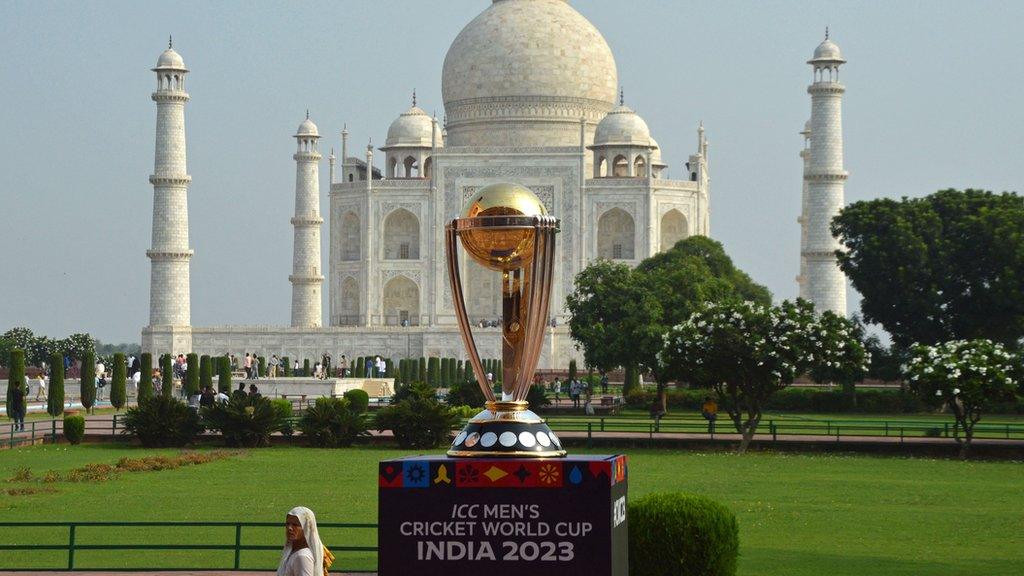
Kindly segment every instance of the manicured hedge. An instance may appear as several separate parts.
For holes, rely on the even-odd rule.
[[[63,356],[56,352],[51,355],[50,360],[51,373],[50,376],[50,386],[47,405],[47,413],[51,416],[55,418],[63,414],[65,397],[64,382],[64,361]]]
[[[68,415],[64,417],[63,426],[63,434],[70,444],[75,445],[79,444],[84,437],[85,425],[85,418],[80,415]]]
[[[113,362],[110,396],[111,405],[116,409],[119,410],[125,406],[127,393],[126,392],[126,355],[122,352],[114,353]]]
[[[186,397],[190,397],[199,393],[199,383],[200,375],[199,356],[195,353],[190,353],[186,355],[186,364],[185,385]]]
[[[865,389],[856,391],[856,406],[850,395],[838,389],[830,390],[790,387],[775,393],[768,399],[765,410],[827,414],[834,413],[899,414],[913,414],[931,411],[931,408],[910,392],[897,389]],[[670,409],[699,413],[704,398],[712,392],[703,389],[667,390],[667,402]],[[653,386],[646,389],[636,389],[627,394],[626,401],[630,406],[648,408],[656,395]],[[1024,398],[1018,398],[1016,402],[1002,404],[994,408],[993,413],[1007,413],[1024,414]]]
[[[80,373],[80,396],[81,402],[86,411],[91,411],[96,402],[95,359],[95,354],[91,351],[86,351],[83,355]]]
[[[734,514],[725,506],[706,497],[679,493],[649,494],[628,503],[628,523],[629,575],[634,576],[731,576],[736,573],[739,550],[739,527]]]

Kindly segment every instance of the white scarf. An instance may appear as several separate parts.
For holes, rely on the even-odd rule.
[[[288,514],[298,518],[306,541],[313,558],[314,576],[324,576],[323,563],[324,557],[323,546],[318,533],[315,515],[312,510],[302,506],[291,509]],[[284,576],[288,559],[292,552],[291,542],[286,540],[277,572],[277,576]]]

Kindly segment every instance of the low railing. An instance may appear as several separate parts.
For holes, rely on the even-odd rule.
[[[194,571],[205,570],[236,571],[244,569],[273,570],[277,565],[266,564],[268,554],[262,554],[253,562],[243,562],[243,552],[258,552],[281,551],[284,538],[283,522],[186,522],[0,522],[0,572],[31,569],[40,570],[124,570],[153,571],[157,570]],[[375,543],[377,523],[324,523],[317,524],[322,539],[336,557],[333,572],[375,572],[377,547]],[[156,565],[135,565],[140,558],[139,551],[162,551],[158,558],[165,561]],[[162,541],[169,528],[199,541],[173,544]],[[118,552],[133,551],[132,555],[120,554],[91,558],[94,552]],[[169,551],[191,552],[180,562],[175,562]],[[334,542],[366,542],[366,545],[333,545]],[[277,544],[248,542],[254,537],[265,543],[277,536]],[[59,566],[52,563],[55,551],[61,558]],[[118,538],[118,528],[127,528],[122,539]],[[111,566],[111,556],[123,561]],[[28,540],[35,543],[12,543],[17,539]],[[335,530],[345,530],[345,537],[341,537]],[[90,558],[82,561],[83,553],[89,553]],[[275,536],[269,529],[280,530]],[[58,533],[46,534],[49,528]],[[227,558],[229,562],[216,562]]]
[[[954,439],[956,425],[950,421],[927,422],[904,420],[822,420],[775,418],[767,418],[760,422],[755,438],[762,439],[769,437],[774,440],[781,436],[810,436],[833,439],[838,442],[844,438],[898,438],[902,441],[909,438],[937,438]],[[736,434],[735,430],[725,414],[720,414],[715,427],[709,428],[707,421],[701,418],[679,417],[664,418],[659,421],[626,417],[549,416],[547,420],[552,429],[558,432],[586,432],[588,442],[605,433],[624,433],[643,434],[652,439],[658,434],[672,434],[705,435],[710,439],[726,434]],[[37,440],[52,441],[63,433],[63,421],[59,419],[26,421],[24,432],[14,430],[13,423],[0,423],[0,446],[12,447],[24,444],[35,444]],[[974,425],[974,439],[1024,440],[1024,423],[981,423]],[[109,418],[86,418],[86,433],[114,435],[123,432],[123,414],[114,414]],[[293,429],[297,427],[299,416],[289,418]],[[466,420],[456,425],[453,430],[461,430]],[[376,408],[385,403],[375,403]],[[367,423],[372,429],[372,420]]]

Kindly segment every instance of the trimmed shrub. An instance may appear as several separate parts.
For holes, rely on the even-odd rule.
[[[858,389],[856,405],[848,393],[838,389],[825,390],[812,388],[796,388],[790,387],[772,394],[765,406],[765,410],[824,414],[839,413],[903,414],[922,413],[932,411],[921,399],[908,391],[893,389]],[[705,389],[668,390],[666,396],[668,407],[680,410],[699,412],[704,398],[712,392]],[[641,408],[649,407],[655,396],[654,390],[642,390],[637,388],[629,392],[625,398],[628,405]],[[1017,405],[1001,406],[1003,412],[1017,412]]]
[[[446,402],[450,407],[461,406],[468,406],[476,408],[478,410],[483,408],[486,400],[483,392],[475,381],[470,382],[462,381],[457,381],[449,388]]]
[[[114,354],[113,361],[110,396],[110,400],[113,407],[118,410],[122,409],[126,403],[126,372],[127,368],[126,363],[126,356],[122,351]]]
[[[96,401],[96,393],[95,354],[91,351],[86,351],[83,355],[80,373],[80,398],[83,406],[87,412],[92,410]]]
[[[181,401],[167,396],[161,395],[140,403],[135,407],[129,408],[123,420],[124,433],[138,438],[144,447],[180,447],[190,444],[203,429],[197,414]]]
[[[8,407],[12,406],[13,400],[13,391],[18,387],[22,388],[27,398],[28,392],[25,374],[25,351],[17,348],[11,350],[10,354],[7,393],[5,406]],[[9,410],[6,413],[9,418],[13,416]]]
[[[458,360],[456,368],[456,376],[455,378],[456,382],[464,382],[468,379],[466,375],[466,363],[462,360]]]
[[[259,356],[257,363],[258,374],[261,378],[268,376],[266,358],[263,356]]]
[[[433,449],[450,440],[452,428],[459,423],[459,416],[447,406],[439,403],[435,400],[414,397],[381,409],[376,413],[375,426],[379,431],[391,430],[400,447],[407,449]]]
[[[434,387],[440,386],[440,360],[436,357],[429,357],[428,364],[427,383]]]
[[[171,398],[173,395],[174,382],[173,367],[173,360],[171,354],[166,354],[162,357],[161,364],[162,386],[161,391],[161,395],[166,398]]]
[[[199,385],[199,390],[203,390],[207,387],[212,387],[212,381],[213,367],[210,356],[206,355],[201,355],[200,360],[199,374],[200,378]]]
[[[185,396],[190,397],[199,393],[199,358],[197,354],[193,353],[186,354],[186,361],[187,365],[185,377]]]
[[[85,420],[84,416],[78,415],[68,415],[64,417],[63,426],[63,434],[70,444],[77,445],[81,442],[84,436],[85,428]]]
[[[540,408],[551,404],[551,400],[547,398],[545,386],[541,384],[533,384],[528,391],[526,399],[531,409]]]
[[[298,426],[304,436],[308,438],[311,446],[325,448],[344,447],[351,446],[356,439],[367,434],[365,420],[351,408],[350,402],[346,399],[338,398],[318,398],[313,406],[307,409],[300,420]]]
[[[239,396],[231,396],[228,402],[204,407],[201,411],[204,423],[208,429],[218,431],[222,434],[226,445],[234,447],[269,447],[271,434],[281,429],[282,421],[267,397],[245,398]]]
[[[503,361],[499,359],[495,360],[494,367],[494,381],[499,384],[503,384]]]
[[[367,392],[361,389],[352,389],[343,394],[344,398],[348,400],[349,404],[349,409],[356,414],[363,414],[368,410],[369,404],[369,396]]]
[[[227,394],[231,394],[232,380],[232,372],[229,358],[223,357],[218,364],[218,382],[217,387],[218,391]]]
[[[739,528],[734,514],[725,506],[706,497],[679,493],[650,494],[628,503],[628,528],[629,574],[636,576],[730,576],[736,574],[739,551]]]
[[[56,418],[62,414],[64,410],[65,391],[64,390],[64,365],[63,356],[58,352],[54,352],[50,358],[50,366],[51,370],[47,406],[47,412],[51,417]]]
[[[153,385],[152,381],[153,373],[152,354],[147,352],[142,354],[140,363],[141,367],[141,372],[136,402],[139,403],[146,401],[153,397]]]
[[[304,359],[303,362],[303,369],[302,376],[305,377],[309,377],[311,373],[310,368],[310,363],[309,359]]]
[[[293,369],[291,364],[290,357],[284,356],[281,360],[284,369],[283,373],[285,377],[293,377]]]
[[[293,415],[293,407],[291,401],[282,397],[281,399],[272,399],[271,404],[281,423],[280,431],[286,436],[290,436],[294,434],[294,429],[290,420]]]
[[[428,383],[427,374],[427,362],[424,357],[420,357],[417,362],[416,376],[415,381],[417,382],[424,383]]]
[[[384,376],[392,378],[396,377],[395,365],[392,359],[390,357],[385,359],[385,372]]]

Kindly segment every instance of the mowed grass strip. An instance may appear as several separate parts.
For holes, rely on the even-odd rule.
[[[629,450],[631,497],[658,491],[682,491],[706,495],[725,503],[738,515],[741,533],[741,575],[951,575],[957,574],[1018,575],[1024,560],[1024,464],[1016,462],[962,462],[954,460],[835,455],[701,453],[661,450]],[[281,521],[287,510],[296,505],[309,505],[323,522],[377,522],[377,461],[410,454],[402,451],[365,448],[322,450],[294,447],[248,451],[224,460],[167,471],[126,473],[106,482],[54,483],[58,493],[0,497],[0,521]],[[64,472],[88,463],[113,463],[122,457],[177,453],[172,450],[148,450],[117,445],[20,448],[0,453],[0,479],[5,480],[27,466],[39,477],[48,469]],[[76,554],[76,566],[122,568],[154,566],[230,568],[234,561],[230,551],[167,552],[113,551],[81,551]],[[233,544],[233,527],[185,528],[81,528],[77,534],[79,543]],[[57,568],[67,564],[63,552],[0,552],[0,567]],[[47,528],[7,529],[0,530],[0,543],[65,543],[67,530]],[[376,545],[375,531],[331,529],[324,537],[328,546]],[[278,547],[283,542],[283,528],[247,528],[243,535],[243,543]],[[372,553],[338,554],[341,570],[374,570],[376,562]],[[247,551],[242,554],[242,568],[266,568],[276,565],[277,551]],[[4,487],[30,484],[4,482]]]

